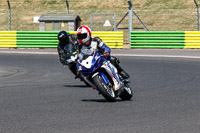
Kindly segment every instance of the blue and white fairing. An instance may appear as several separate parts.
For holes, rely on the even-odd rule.
[[[93,52],[88,49],[84,49],[79,55],[78,57],[77,66],[78,71],[82,74],[86,76],[91,75],[92,73],[93,77],[95,74],[100,74],[105,82],[105,83],[109,83],[108,79],[107,78],[104,73],[98,71],[97,69],[101,68],[105,69],[108,74],[109,74],[112,79],[114,83],[114,90],[118,90],[120,88],[121,84],[121,82],[117,74],[117,69],[103,56],[102,55],[99,51],[95,51]]]
[[[79,54],[77,64],[77,68],[79,72],[86,76],[91,74],[92,73],[97,69],[100,68],[103,62],[106,61],[104,56],[103,58],[101,55],[102,54],[96,51],[93,52],[87,49],[86,49],[84,50]]]

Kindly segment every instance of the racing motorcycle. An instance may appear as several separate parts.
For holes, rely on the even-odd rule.
[[[100,95],[101,93],[105,99],[110,102],[115,102],[117,97],[119,97],[123,100],[130,100],[132,97],[132,90],[129,86],[128,83],[129,83],[127,79],[123,79],[118,73],[116,68],[112,65],[110,61],[105,58],[101,53],[102,52],[95,50],[97,51],[92,52],[92,51],[88,49],[84,49],[78,56],[77,65],[78,73],[79,71],[79,76],[91,86],[98,91]]]

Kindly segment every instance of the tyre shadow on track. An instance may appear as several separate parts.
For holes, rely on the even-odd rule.
[[[65,87],[81,87],[88,88],[88,86],[84,85],[62,85]]]
[[[83,99],[82,102],[98,102],[107,103],[111,103],[113,102],[109,102],[105,99]],[[118,99],[117,98],[116,102],[122,102],[122,100]]]

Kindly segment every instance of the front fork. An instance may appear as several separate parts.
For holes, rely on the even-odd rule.
[[[122,87],[123,85],[123,84],[120,79],[117,73],[118,73],[117,70],[114,65],[111,64],[110,61],[107,61],[104,65],[100,66],[105,69],[112,79],[114,83],[114,85],[113,89],[116,91]],[[105,75],[104,73],[104,75],[100,73],[102,76],[105,82],[107,82],[105,80],[107,79],[108,80]]]

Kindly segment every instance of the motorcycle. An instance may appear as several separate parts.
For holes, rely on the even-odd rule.
[[[123,100],[130,100],[132,97],[132,90],[129,86],[128,83],[129,83],[127,79],[123,79],[118,73],[117,70],[114,65],[111,64],[109,60],[108,60],[102,55],[100,51],[97,51],[97,50],[93,52],[88,49],[84,49],[78,56],[77,65],[79,76],[91,86],[98,91],[100,95],[101,93],[105,99],[110,102],[115,102],[117,97],[119,97]]]

